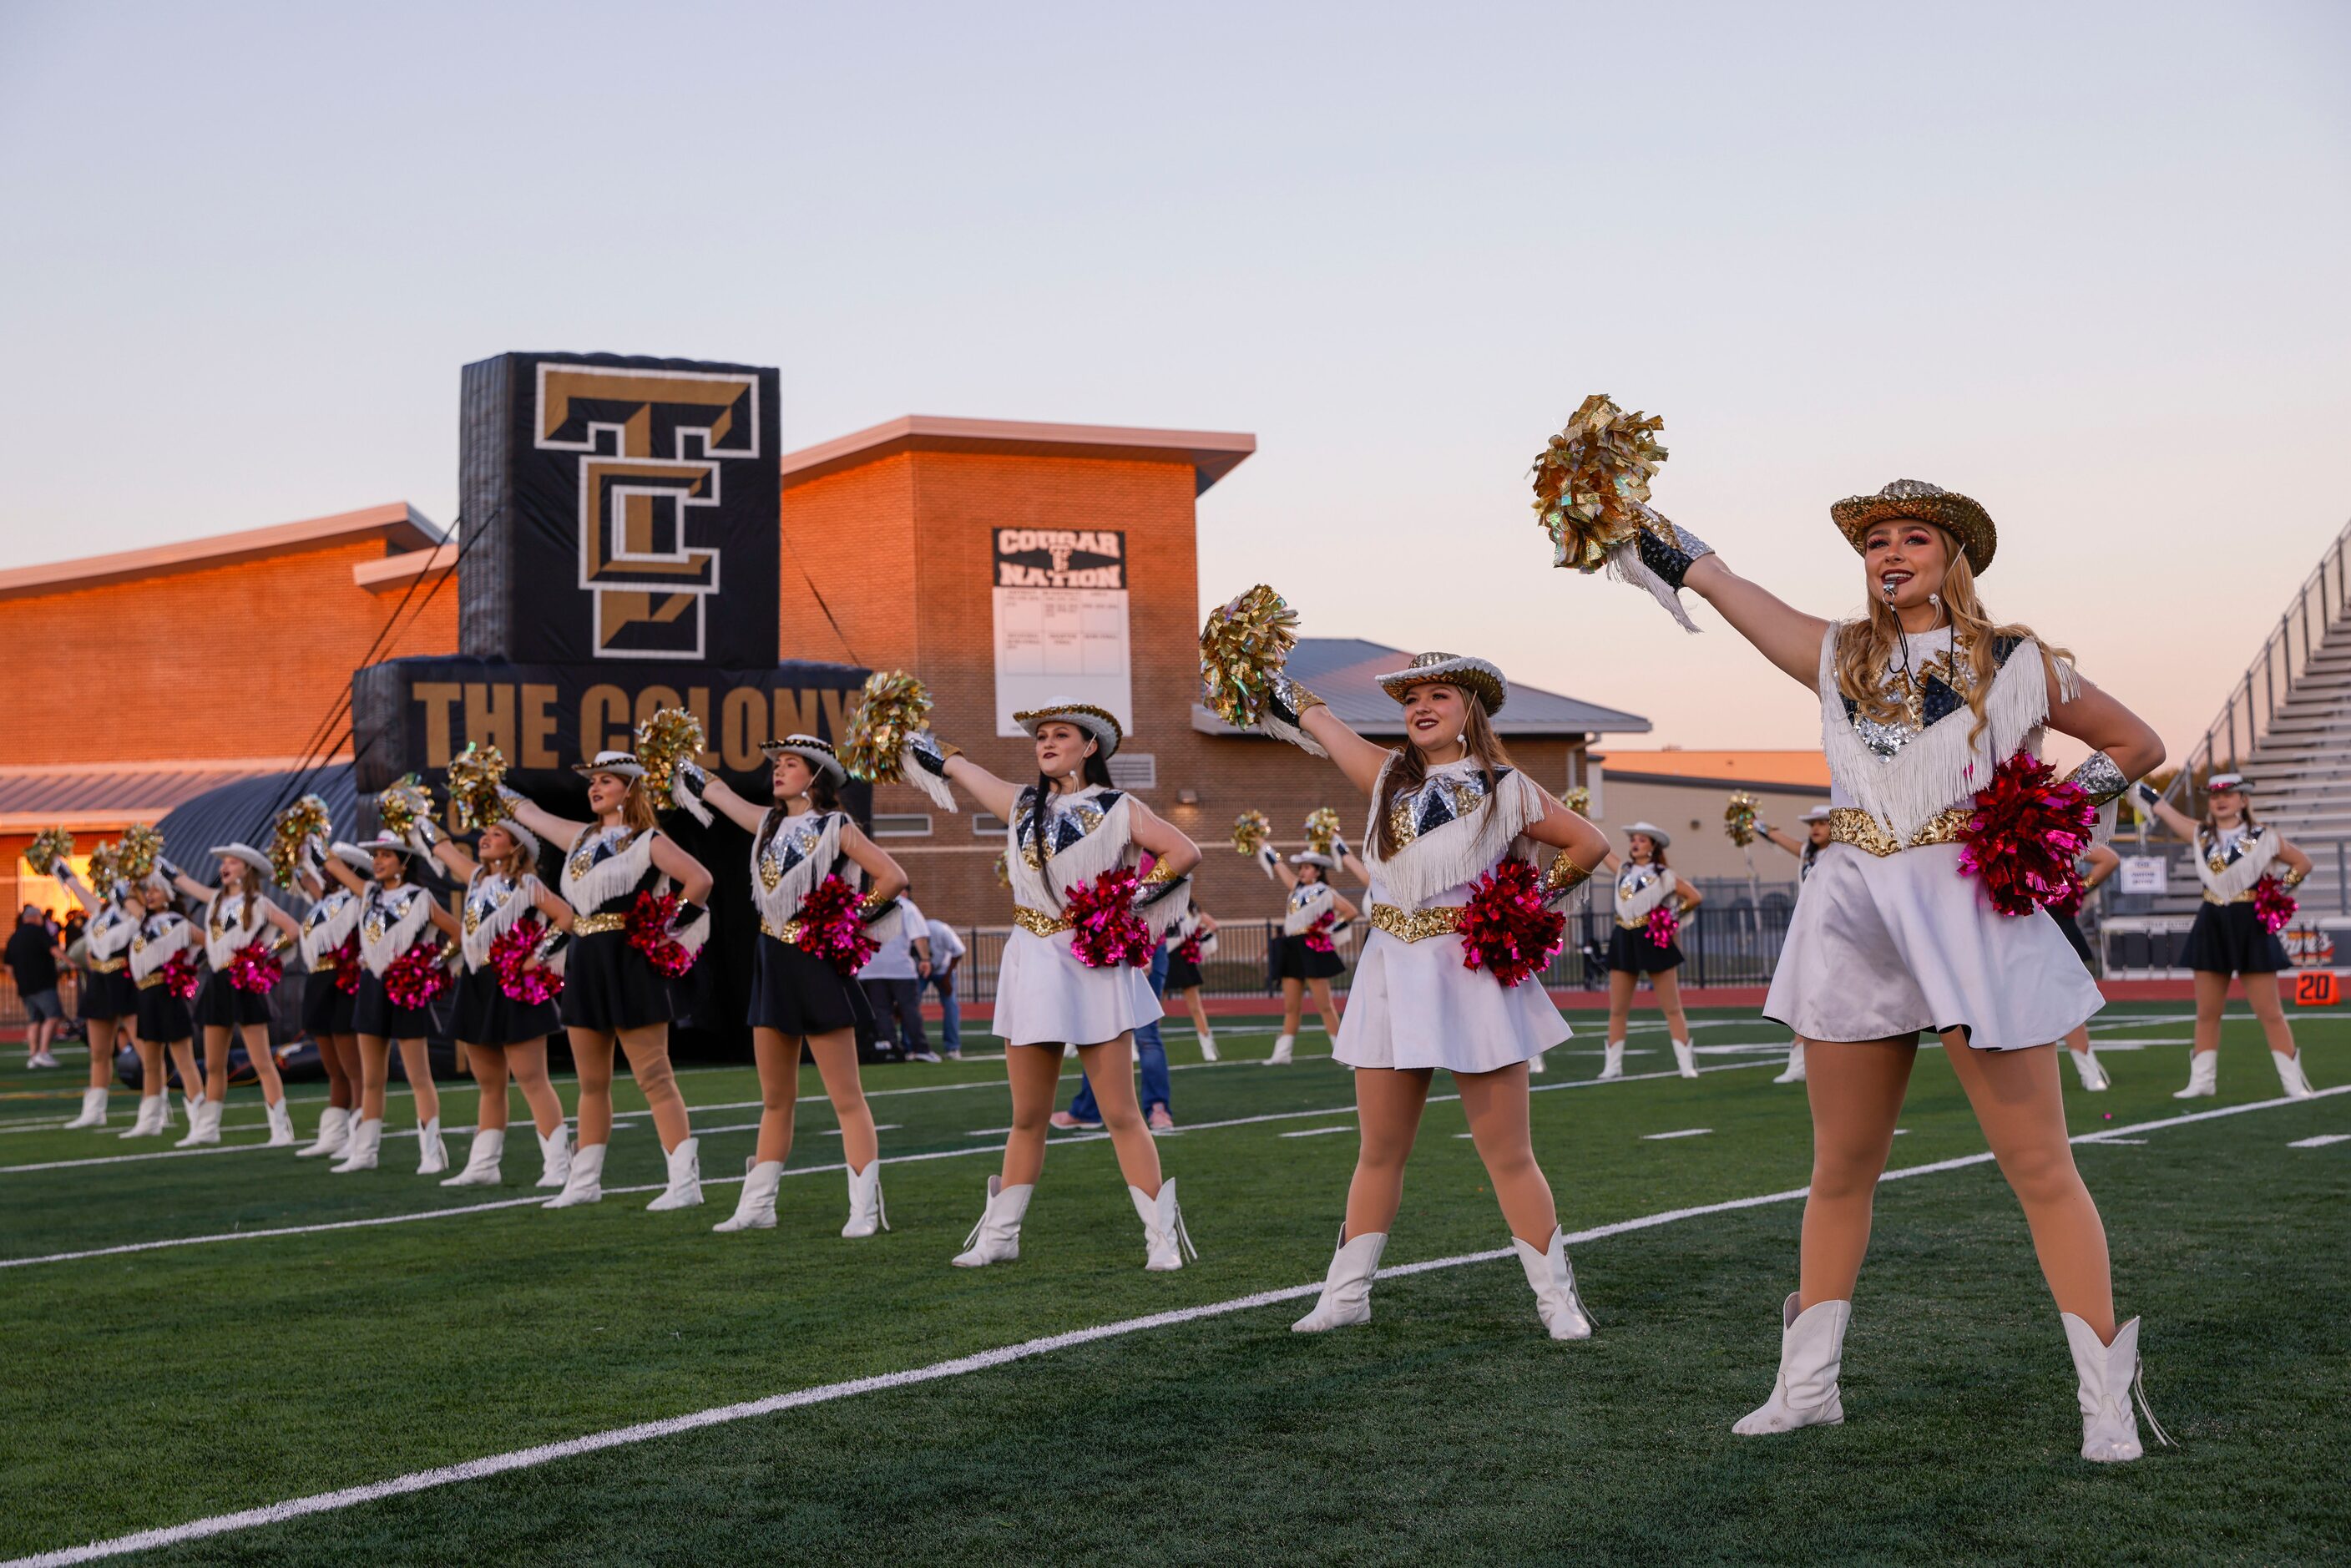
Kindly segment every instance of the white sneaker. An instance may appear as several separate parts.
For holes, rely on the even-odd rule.
[[[698,1139],[689,1135],[666,1155],[668,1184],[664,1191],[646,1206],[648,1210],[662,1211],[702,1205],[704,1199],[699,1178],[698,1157]]]
[[[2177,1099],[2213,1096],[2217,1094],[2217,1051],[2192,1052],[2190,1078],[2187,1086],[2171,1096]]]

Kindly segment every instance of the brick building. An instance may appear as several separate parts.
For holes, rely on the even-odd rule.
[[[1205,847],[1198,900],[1222,917],[1270,913],[1276,895],[1259,872],[1228,848],[1233,818],[1248,808],[1268,812],[1284,846],[1297,846],[1309,810],[1332,804],[1354,835],[1365,808],[1330,764],[1264,737],[1233,734],[1197,705],[1196,498],[1255,451],[1249,434],[904,417],[782,458],[779,645],[783,655],[909,670],[931,688],[937,728],[985,766],[1016,780],[1033,775],[1028,742],[999,715],[1059,687],[1058,657],[1084,694],[1133,717],[1115,776]],[[355,666],[372,660],[457,651],[456,595],[443,580],[455,549],[413,508],[396,503],[307,522],[0,573],[0,637],[18,653],[0,679],[0,879],[23,873],[17,854],[39,828],[62,823],[88,840],[109,835],[221,783],[299,764],[323,737],[333,755],[350,750],[338,710]],[[992,873],[1001,826],[967,812],[950,819],[903,785],[875,791],[875,830],[908,868],[925,912],[961,925],[1002,925],[1008,903]],[[1638,716],[1520,686],[1498,727],[1521,765],[1554,791],[1584,779],[1593,737],[1648,728]],[[1335,638],[1301,643],[1293,670],[1360,728],[1401,738],[1395,707],[1372,682],[1411,653]],[[1059,589],[1007,589],[1008,582],[1081,584],[1082,614],[1038,610]],[[199,653],[243,649],[227,686],[200,672]],[[1070,555],[1104,567],[1061,572]]]

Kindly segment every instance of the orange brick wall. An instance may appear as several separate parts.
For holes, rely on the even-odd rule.
[[[0,667],[0,763],[19,765],[299,756],[317,725],[348,692],[350,678],[402,595],[371,593],[352,582],[351,567],[390,553],[381,539],[368,539],[71,591],[0,600],[0,642],[12,654]],[[421,588],[408,609],[419,612],[381,657],[455,651],[456,596],[453,581],[426,603]]]

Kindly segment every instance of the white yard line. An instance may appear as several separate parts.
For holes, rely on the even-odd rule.
[[[2324,1147],[2351,1141],[2351,1134],[2323,1134],[2290,1142],[2286,1147],[2297,1149],[2309,1149]]]
[[[0,1568],[57,1568],[201,1540],[486,1478],[715,1427],[876,1393],[950,1379],[1102,1341],[1191,1323],[1316,1296],[1322,1286],[1309,1282],[1019,1342],[902,1371],[839,1382],[688,1413],[397,1476],[369,1484],[316,1494],[12,1560]],[[1797,1187],[1648,1215],[1571,1233],[1565,1240],[1578,1246],[1692,1219],[1802,1199],[1807,1189]],[[2176,1117],[2074,1139],[2076,1144],[2300,1103],[2281,1098]],[[1509,1249],[1498,1249],[1381,1269],[1378,1278],[1391,1279],[1496,1261],[1513,1256]],[[1989,1152],[1886,1171],[1882,1181],[1907,1179],[1990,1164]]]
[[[1712,1128],[1692,1128],[1642,1135],[1644,1141],[1662,1141],[1711,1134]]]
[[[1292,1139],[1353,1132],[1357,1129],[1353,1124],[1292,1131],[1278,1134],[1280,1138]]]

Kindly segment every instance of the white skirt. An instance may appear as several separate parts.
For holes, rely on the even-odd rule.
[[[1354,1068],[1446,1069],[1458,1073],[1485,1073],[1530,1060],[1572,1038],[1572,1031],[1537,977],[1529,977],[1511,988],[1500,985],[1487,970],[1464,967],[1462,939],[1450,934],[1410,943],[1375,927],[1366,938],[1347,998],[1333,1055],[1341,1062]]]
[[[1883,858],[1835,842],[1822,851],[1804,883],[1763,1010],[1805,1040],[1855,1041],[1961,1028],[1975,1049],[2002,1051],[2054,1043],[2101,1009],[2104,998],[2073,947],[2045,911],[2013,918],[1996,912],[1973,877],[1959,870],[1959,845],[1922,845]]]
[[[1165,1016],[1159,999],[1151,989],[1147,968],[1130,966],[1088,967],[1072,954],[1073,933],[1065,931],[1045,939],[1017,926],[1007,940],[998,978],[993,1030],[1010,1045],[1091,1045],[1105,1042]]]

